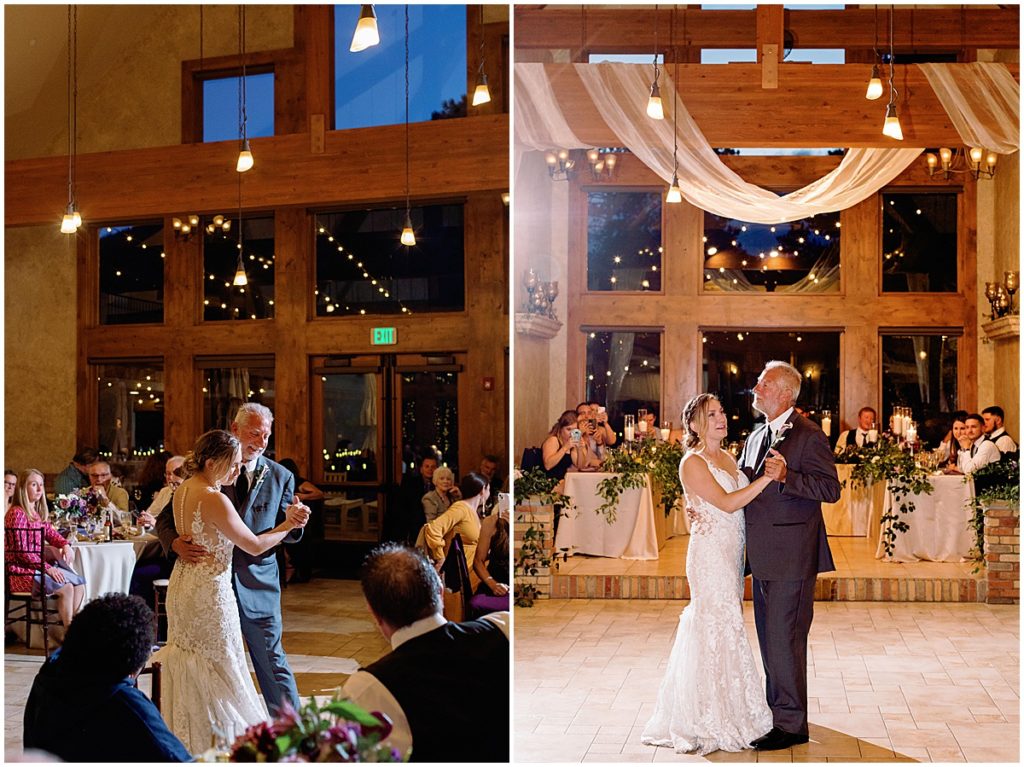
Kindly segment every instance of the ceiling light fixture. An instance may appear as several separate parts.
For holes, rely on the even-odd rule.
[[[491,101],[491,96],[489,91],[487,77],[484,69],[485,55],[484,57],[485,45],[484,27],[483,18],[484,6],[479,6],[480,26],[480,45],[479,64],[475,88],[472,99],[472,106],[478,106],[487,103]]]
[[[238,90],[239,112],[239,132],[241,140],[241,146],[236,165],[236,172],[243,173],[253,168],[254,160],[247,136],[247,110],[245,46],[245,5],[239,5],[239,54],[241,66],[241,73]]]
[[[865,96],[869,100],[878,100],[883,94],[883,86],[880,77],[878,46],[878,6],[876,5],[874,9],[875,19],[875,40],[873,49],[874,57],[870,77]]]
[[[68,200],[66,210],[61,223],[61,232],[65,234],[75,234],[83,222],[75,201],[77,146],[77,6],[68,6],[67,45],[67,85],[68,111]]]
[[[673,89],[673,158],[674,168],[672,181],[665,198],[665,202],[669,204],[677,204],[682,202],[682,196],[678,178],[678,155],[677,151],[678,139],[678,101],[677,90]],[[672,26],[670,34],[670,48],[674,43],[674,11],[673,9]],[[678,61],[676,56],[674,71],[674,80],[678,78]],[[672,86],[677,87],[675,81]],[[685,9],[684,11],[684,23],[685,21]]]
[[[650,118],[660,120],[664,119],[664,113],[658,80],[660,72],[658,66],[658,5],[655,5],[655,22],[654,26],[655,34],[655,43],[653,63],[654,75],[646,111]]]
[[[372,4],[363,4],[360,13],[350,46],[350,52],[358,52],[379,44],[380,40],[376,14]]]
[[[400,238],[401,244],[408,247],[415,246],[416,241],[411,219],[410,194],[410,151],[409,128],[409,44],[408,5],[405,5],[404,12],[405,78],[405,140],[406,210],[405,221]]]
[[[890,5],[889,18],[889,97],[882,131],[883,135],[900,141],[904,140],[896,108],[896,99],[897,91],[894,86],[894,55],[893,32],[893,22],[894,8]]]

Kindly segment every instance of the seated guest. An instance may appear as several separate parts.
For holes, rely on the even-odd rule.
[[[193,759],[178,738],[169,730],[153,702],[136,688],[136,678],[150,656],[154,638],[152,612],[138,597],[111,593],[91,601],[75,618],[68,630],[64,645],[44,663],[34,680],[24,713],[23,738],[25,747],[45,750],[69,762],[185,762]]]
[[[433,490],[433,474],[438,466],[438,460],[435,454],[430,453],[421,458],[418,468],[408,472],[403,476],[399,492],[399,505],[396,513],[385,515],[386,530],[384,536],[386,540],[409,542],[415,540],[425,521],[422,503],[423,496]]]
[[[17,486],[17,474],[11,469],[5,470],[4,479],[6,499],[6,505],[5,512],[11,508]]]
[[[984,432],[988,440],[994,443],[999,450],[1001,454],[1016,452],[1018,448],[1015,442],[1005,430],[1003,426],[1004,412],[1000,406],[990,406],[983,410],[981,414],[984,419]]]
[[[868,432],[873,428],[877,429],[877,413],[872,407],[862,407],[858,413],[858,424],[856,429],[848,429],[841,432],[834,447],[837,451],[841,450],[852,444],[862,447],[869,443],[869,437]]]
[[[439,467],[433,473],[432,477],[434,486],[433,490],[422,497],[421,501],[426,522],[431,522],[439,516],[461,497],[458,488],[454,488],[454,474],[448,467]]]
[[[174,455],[168,458],[164,465],[164,486],[158,490],[149,506],[140,516],[140,521],[147,525],[155,524],[155,518],[170,505],[171,496],[184,479],[181,470],[185,460],[184,456]],[[145,514],[149,519],[142,520]]]
[[[586,402],[577,407],[577,426],[580,430],[582,445],[585,449],[588,468],[599,469],[605,458],[605,441],[604,430],[597,422],[596,412]]]
[[[938,450],[941,456],[943,456],[942,465],[944,469],[949,469],[953,473],[959,473],[957,466],[960,448],[959,439],[963,434],[966,427],[965,421],[968,414],[965,410],[957,410],[950,415],[951,421],[951,426],[949,431],[940,443]]]
[[[139,492],[140,506],[144,505],[149,506],[158,492],[166,485],[166,462],[173,456],[169,451],[160,450],[147,458],[139,474],[136,486]]]
[[[87,487],[90,483],[87,474],[87,467],[99,459],[98,453],[90,448],[80,448],[66,468],[54,480],[54,493],[67,495],[81,488]]]
[[[541,447],[544,470],[548,476],[561,480],[570,469],[585,470],[590,464],[590,453],[582,439],[582,433],[574,436],[574,431],[578,431],[578,423],[575,411],[568,410],[563,412],[553,426]]]
[[[155,580],[169,578],[174,564],[165,554],[158,541],[153,541],[144,548],[137,558],[130,581],[129,593],[141,597],[147,605],[154,604],[154,590],[152,585]],[[156,517],[166,510],[170,513],[172,495],[183,480],[181,472],[185,460],[183,456],[171,456],[164,463],[164,479],[166,483],[155,495],[149,508],[139,514],[138,523],[148,526],[155,526]]]
[[[478,612],[492,612],[509,609],[509,590],[508,583],[510,579],[509,545],[509,523],[505,513],[497,513],[485,518],[482,522],[476,553],[470,565],[481,581],[471,601],[472,608]]]
[[[987,440],[983,432],[984,420],[980,414],[970,414],[965,420],[965,429],[959,440],[960,448],[958,459],[958,470],[964,474],[972,473],[983,466],[1000,460],[1001,454],[993,441]]]
[[[595,437],[599,444],[605,447],[610,447],[616,444],[617,437],[614,431],[608,422],[608,416],[605,407],[596,401],[589,401],[585,404],[588,406],[590,413],[596,420],[598,427],[595,433]]]
[[[461,499],[455,502],[445,511],[423,527],[423,540],[425,548],[436,567],[440,568],[446,557],[452,538],[457,534],[461,536],[467,564],[473,563],[480,532],[480,514],[489,494],[489,487],[485,479],[479,474],[469,473],[462,478],[459,488]]]
[[[113,482],[113,476],[109,462],[98,460],[88,465],[88,473],[89,485],[98,491],[103,509],[111,513],[114,524],[118,524],[128,516],[129,506],[128,492]]]
[[[40,471],[28,468],[19,475],[14,501],[5,516],[5,529],[18,528],[29,528],[42,531],[43,541],[58,550],[60,555],[44,565],[43,584],[38,583],[39,554],[26,553],[39,544],[34,534],[23,532],[5,535],[5,561],[11,575],[10,584],[11,591],[42,593],[56,596],[58,615],[64,628],[69,626],[73,616],[81,605],[85,594],[85,579],[72,570],[70,563],[74,561],[74,548],[49,524],[49,512],[44,493],[44,478]],[[54,627],[53,638],[59,642],[64,632]],[[11,551],[15,547],[22,551]]]
[[[393,729],[386,742],[404,754],[412,745],[411,762],[509,762],[508,712],[509,689],[507,672],[509,660],[508,613],[496,613],[464,623],[447,622],[443,616],[442,582],[436,572],[416,550],[386,543],[370,553],[363,566],[360,583],[370,611],[382,634],[391,642],[392,652],[356,673],[344,684],[344,694],[366,709],[384,713],[393,721]],[[458,680],[468,678],[485,681],[471,685],[472,693]]]
[[[489,514],[498,501],[498,496],[504,484],[503,476],[499,473],[500,459],[497,455],[487,454],[482,457],[478,472],[479,474],[487,479],[490,487],[490,492],[486,508],[484,513]]]

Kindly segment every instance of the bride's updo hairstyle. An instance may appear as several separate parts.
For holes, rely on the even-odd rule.
[[[182,470],[186,477],[190,477],[203,470],[208,461],[212,460],[219,476],[227,474],[235,453],[240,447],[240,442],[235,436],[224,430],[215,429],[202,434],[197,440],[192,451],[186,455]]]
[[[703,438],[708,428],[708,418],[707,413],[710,402],[719,400],[714,394],[703,393],[691,399],[684,408],[682,417],[685,433],[683,445],[688,449],[695,450],[704,446]]]

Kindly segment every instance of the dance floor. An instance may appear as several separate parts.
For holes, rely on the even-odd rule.
[[[1019,607],[945,603],[817,602],[810,637],[808,689],[811,743],[776,752],[712,753],[708,761],[854,762],[1019,762]],[[640,733],[650,714],[684,601],[643,599],[539,600],[534,607],[515,611],[515,760],[521,762],[642,762],[701,761],[705,759],[640,744]],[[751,603],[743,604],[749,640],[757,648]]]
[[[357,581],[318,578],[307,584],[290,585],[283,593],[284,646],[296,678],[300,696],[319,695],[330,696],[359,666],[369,664],[390,650],[389,645],[380,634],[367,610]],[[6,646],[4,679],[5,727],[4,745],[6,761],[21,749],[23,708],[34,677],[42,660],[42,650],[25,651],[24,643]],[[139,685],[148,692],[148,682],[144,679]]]

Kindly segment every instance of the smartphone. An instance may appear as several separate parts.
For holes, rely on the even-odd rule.
[[[570,431],[570,440],[575,443],[580,443],[582,434],[580,428],[575,428]]]

